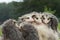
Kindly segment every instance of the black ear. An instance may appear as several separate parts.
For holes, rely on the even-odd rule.
[[[37,15],[32,15],[32,18],[35,18],[36,16]]]
[[[57,31],[58,22],[57,21],[55,18],[49,18],[51,19],[49,23],[48,23],[51,27],[53,30]]]
[[[24,22],[24,18],[20,18],[19,16],[18,21],[19,25],[21,22]]]
[[[44,15],[42,15],[42,20],[45,20]]]

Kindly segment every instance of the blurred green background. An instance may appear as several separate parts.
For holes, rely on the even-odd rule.
[[[35,11],[38,12],[42,12],[47,11],[45,12],[50,12],[56,16],[57,16],[57,17],[59,20],[60,23],[60,0],[23,0],[23,2],[19,2],[13,1],[9,3],[0,3],[0,24],[1,24],[6,20],[10,18],[12,18],[16,19],[21,16],[28,13]],[[0,36],[2,34],[1,29],[0,27]],[[59,22],[58,29],[60,29],[60,24]]]

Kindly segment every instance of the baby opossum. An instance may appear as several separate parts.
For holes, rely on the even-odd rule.
[[[43,21],[44,23],[50,25],[48,26],[52,26],[50,27],[55,31],[57,31],[58,21],[57,17],[52,14],[47,12],[44,12],[42,13],[43,17]]]

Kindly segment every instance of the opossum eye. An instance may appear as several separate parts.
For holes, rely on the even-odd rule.
[[[29,17],[25,18],[28,19],[29,19]]]
[[[20,19],[23,20],[24,20],[24,18]]]
[[[37,16],[36,19],[38,20]]]
[[[47,19],[50,20],[50,18]]]

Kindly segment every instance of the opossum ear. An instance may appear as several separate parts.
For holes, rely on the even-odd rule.
[[[42,20],[45,20],[44,15],[42,15]]]
[[[23,20],[25,18],[19,17],[18,20]]]
[[[49,23],[48,23],[51,27],[53,30],[57,31],[57,28],[58,24],[56,19],[54,18],[49,18],[51,19]]]
[[[32,15],[32,18],[35,18],[36,16],[37,15]]]
[[[18,17],[18,24],[19,24],[24,21],[24,18],[20,17]]]

